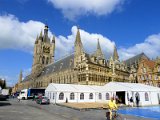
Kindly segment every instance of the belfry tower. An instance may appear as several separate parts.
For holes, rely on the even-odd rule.
[[[42,35],[42,30],[39,36],[37,36],[34,46],[33,60],[32,71],[32,75],[36,76],[41,72],[44,67],[45,66],[49,64],[54,62],[54,58],[55,46],[55,39],[54,35],[51,42],[50,39],[48,36],[48,27],[46,24],[44,28],[44,32]]]

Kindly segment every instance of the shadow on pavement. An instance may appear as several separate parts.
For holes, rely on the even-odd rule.
[[[0,101],[0,107],[3,106],[7,106],[11,105],[9,102],[5,101]]]

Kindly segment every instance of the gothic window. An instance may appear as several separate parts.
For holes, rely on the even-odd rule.
[[[47,65],[49,61],[49,58],[47,56],[46,63]]]
[[[43,55],[42,60],[42,64],[45,64],[45,57]]]
[[[59,95],[59,100],[63,100],[64,98],[64,93],[62,91]]]
[[[160,67],[159,65],[157,69],[158,71],[159,73],[160,71]]]
[[[102,99],[102,95],[103,94],[99,93],[99,99]]]
[[[84,100],[84,93],[81,93],[80,96],[80,100]]]
[[[106,93],[106,100],[109,100],[110,96],[109,97],[109,93]]]
[[[93,93],[90,93],[89,95],[89,99],[93,99]]]
[[[70,96],[70,100],[74,100],[74,93],[71,93]]]
[[[145,94],[145,101],[149,101],[149,97],[147,91]]]

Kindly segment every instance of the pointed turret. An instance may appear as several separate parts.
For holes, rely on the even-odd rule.
[[[22,81],[22,76],[23,78],[22,71],[21,69],[19,76],[19,78],[18,82],[21,83]]]
[[[74,47],[75,45],[75,54],[80,54],[84,52],[83,47],[81,40],[79,28],[77,26],[77,33],[75,43]]]
[[[52,41],[52,43],[55,43],[55,36],[53,36]]]
[[[38,34],[35,42],[36,45],[38,42],[38,37],[39,39]]]
[[[119,58],[116,46],[114,46],[114,50],[113,57],[114,62],[115,60],[119,60]]]
[[[42,41],[43,36],[42,33],[42,29],[39,36],[40,41],[41,39]]]
[[[97,57],[100,57],[104,59],[104,54],[102,52],[101,47],[99,42],[99,38],[97,44],[97,49],[95,53],[93,55]]]

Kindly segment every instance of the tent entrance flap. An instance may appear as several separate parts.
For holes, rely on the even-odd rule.
[[[125,103],[125,91],[119,91],[121,92],[116,92],[116,96],[118,97],[118,103],[126,104]]]

